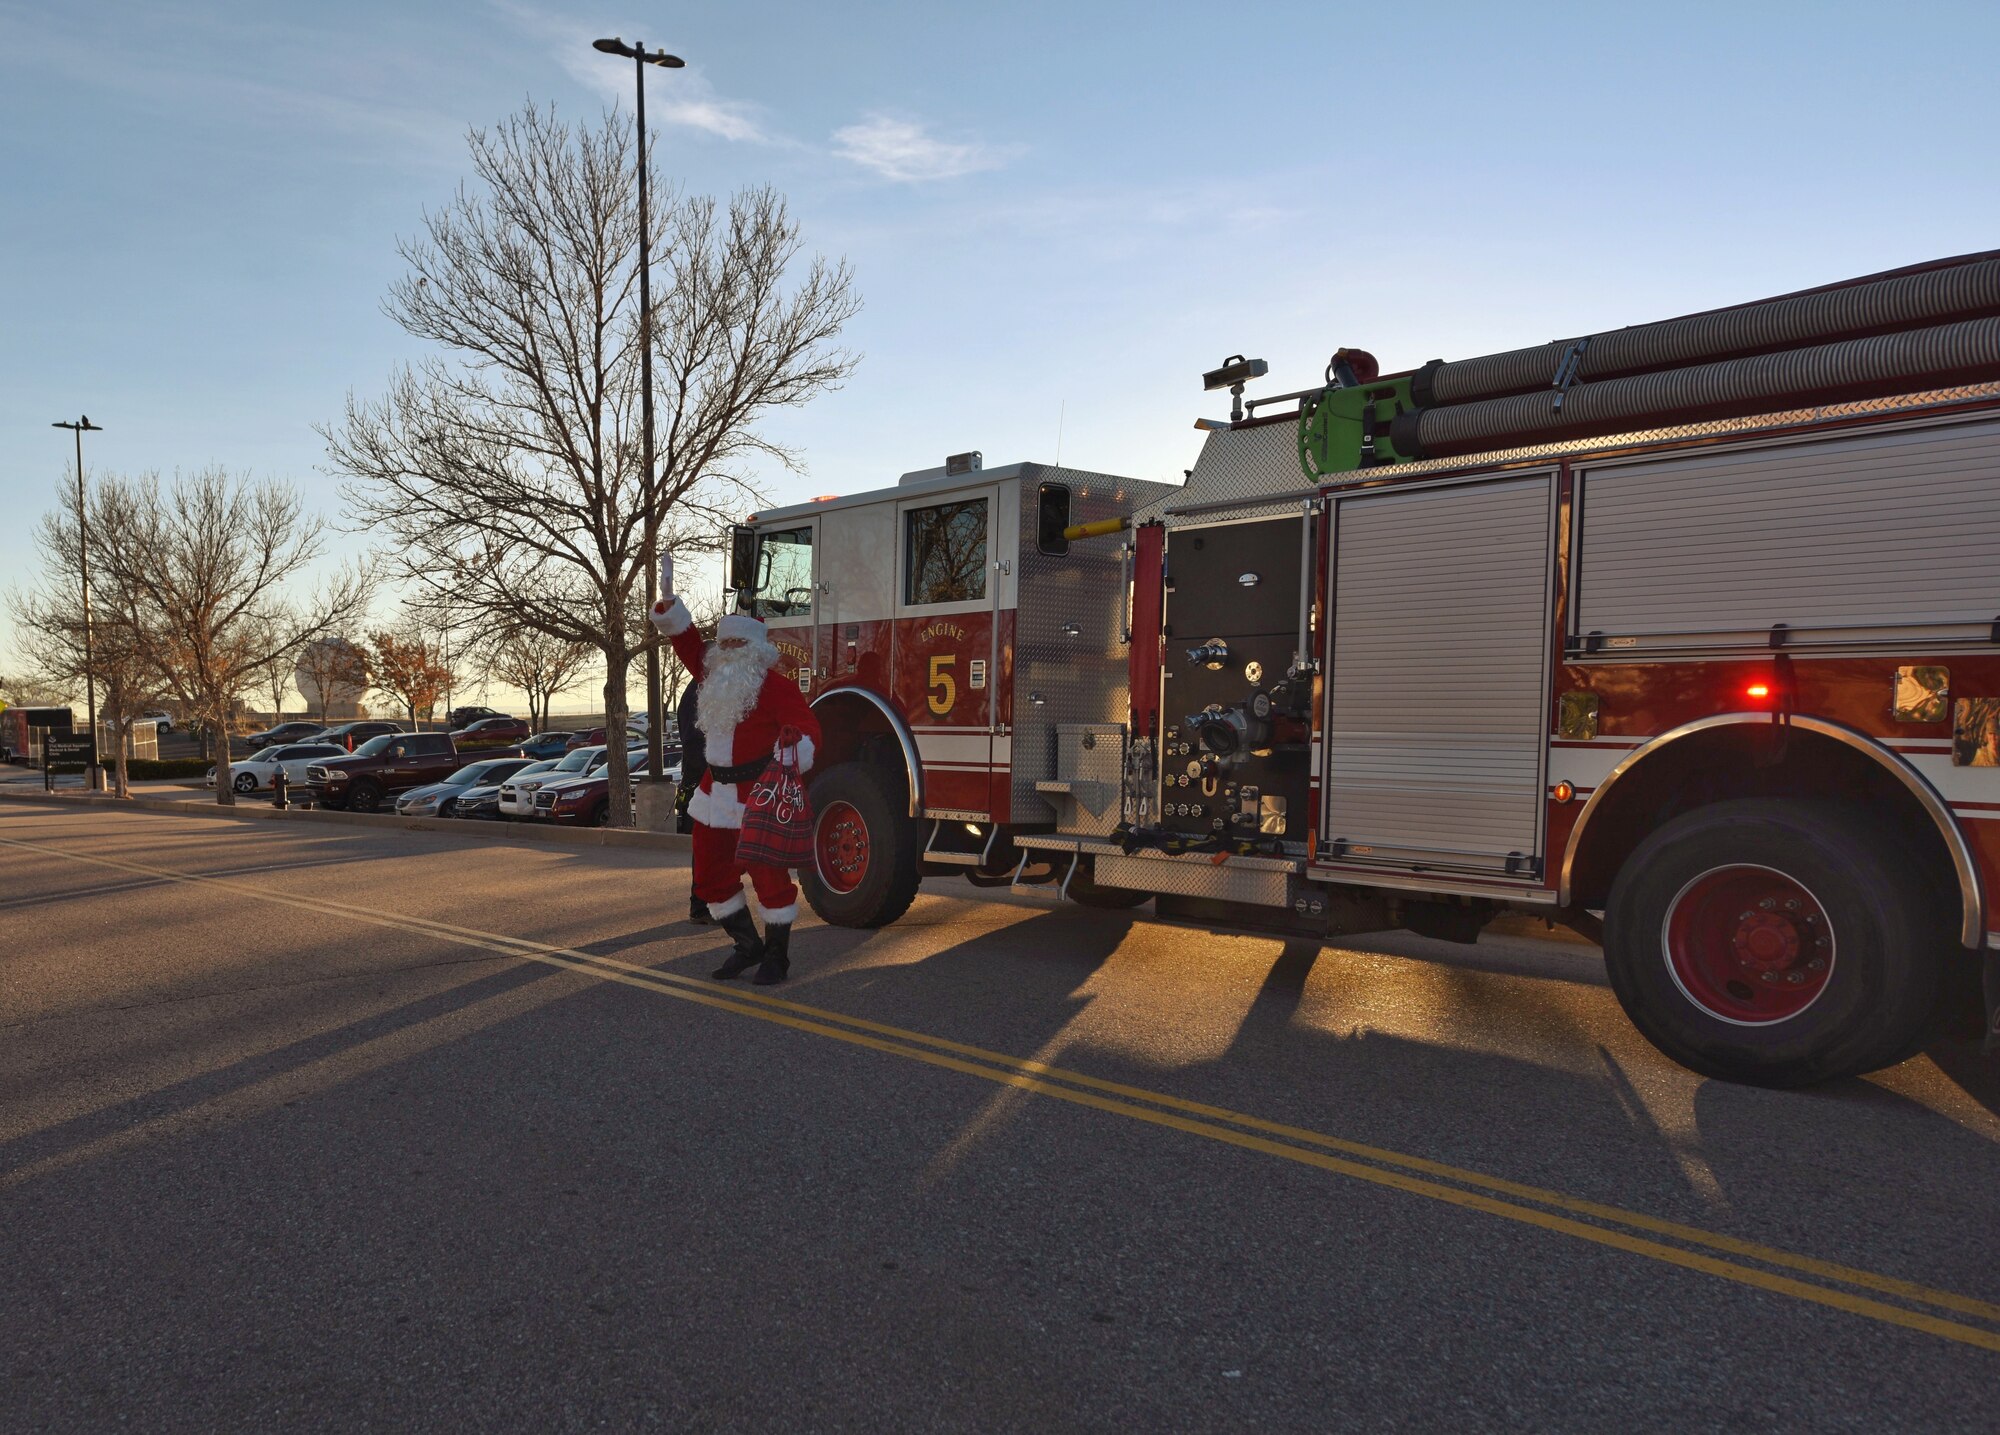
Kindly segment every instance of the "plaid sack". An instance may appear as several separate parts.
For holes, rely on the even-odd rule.
[[[785,727],[771,762],[750,787],[737,846],[737,858],[742,863],[794,869],[807,864],[812,858],[813,819],[805,784],[799,771],[797,745],[801,735],[795,728]]]

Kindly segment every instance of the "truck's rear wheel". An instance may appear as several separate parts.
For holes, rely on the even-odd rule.
[[[874,927],[892,922],[908,909],[920,884],[918,824],[895,809],[879,770],[863,762],[847,762],[828,769],[811,783],[814,824],[813,863],[799,874],[807,902],[824,921],[841,926]]]
[[[1865,1072],[1902,1056],[1920,1042],[1938,1006],[1943,940],[1924,885],[1901,852],[1851,808],[1836,803],[1775,799],[1731,801],[1688,812],[1651,835],[1628,859],[1613,885],[1606,913],[1604,946],[1611,985],[1634,1024],[1669,1057],[1705,1075],[1768,1086],[1798,1086]]]

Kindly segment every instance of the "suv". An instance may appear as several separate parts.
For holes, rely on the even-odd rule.
[[[315,735],[315,740],[336,743],[352,751],[377,736],[401,733],[403,729],[397,723],[380,720],[359,720],[334,726],[321,733]]]
[[[508,716],[489,707],[479,706],[465,706],[451,709],[446,716],[447,727],[454,730],[465,728],[483,720]]]
[[[607,826],[610,818],[609,769],[600,763],[586,775],[543,784],[532,795],[533,816],[537,819],[564,825]],[[634,778],[642,777],[648,772],[648,756],[642,747],[628,751],[629,770]],[[680,775],[679,754],[671,751],[665,754],[667,780],[677,782]],[[636,805],[636,785],[632,799]]]
[[[306,720],[293,720],[278,723],[266,730],[248,735],[245,741],[250,750],[255,751],[263,748],[303,742],[321,733],[324,725]]]
[[[373,737],[347,756],[308,767],[307,780],[318,789],[321,806],[369,813],[380,809],[385,797],[446,778],[465,764],[446,733],[404,733],[397,731]]]
[[[504,716],[495,716],[481,719],[462,729],[454,730],[450,735],[461,750],[515,746],[529,738],[531,734],[529,724],[523,720]]]

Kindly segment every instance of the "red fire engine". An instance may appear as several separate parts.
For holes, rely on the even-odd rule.
[[[1108,907],[1151,903],[1160,919],[1316,939],[1393,927],[1465,942],[1505,908],[1537,913],[1602,942],[1614,991],[1637,1026],[1673,1058],[1707,1075],[1790,1086],[1901,1061],[1953,1013],[2000,1010],[2000,918],[1990,917],[2000,854],[2000,251],[1927,264],[1750,304],[1387,376],[1361,351],[1341,350],[1313,389],[1243,402],[1263,363],[1236,357],[1206,377],[1234,397],[1181,486],[964,455],[888,489],[761,513],[735,533],[731,578],[741,606],[763,617],[824,722],[808,900],[826,921],[867,927],[901,916],[922,876],[949,873]]]

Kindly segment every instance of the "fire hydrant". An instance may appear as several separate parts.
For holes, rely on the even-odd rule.
[[[277,765],[272,778],[272,805],[279,809],[286,809],[290,806],[287,797],[288,777],[282,765]]]

